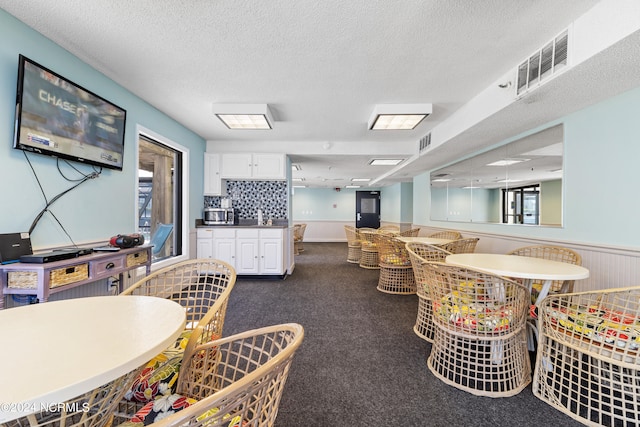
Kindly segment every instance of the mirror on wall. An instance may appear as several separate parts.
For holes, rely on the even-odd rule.
[[[563,125],[558,125],[431,172],[430,176],[431,190],[431,219],[445,221],[557,226],[562,226],[562,208],[563,144],[564,138]]]

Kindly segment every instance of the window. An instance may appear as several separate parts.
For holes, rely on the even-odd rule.
[[[186,220],[188,213],[183,195],[187,193],[184,171],[188,170],[188,151],[182,147],[148,131],[138,131],[138,185],[137,198],[138,202],[137,215],[138,231],[145,236],[145,241],[153,245],[152,251],[154,264],[184,256],[187,247],[186,238]]]

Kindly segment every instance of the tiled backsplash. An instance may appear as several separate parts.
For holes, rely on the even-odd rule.
[[[234,181],[228,180],[226,184],[227,197],[232,199],[232,205],[235,210],[236,216],[240,219],[257,219],[257,210],[261,207],[264,219],[288,219],[287,202],[287,181]],[[221,199],[226,197],[212,196],[204,196],[204,207],[220,207]]]

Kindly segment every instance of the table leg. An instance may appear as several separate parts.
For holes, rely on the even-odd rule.
[[[535,302],[535,306],[539,306],[543,299],[548,295],[552,282],[551,280],[547,280],[543,282],[543,285],[541,290]],[[531,293],[531,286],[529,286],[530,291]]]

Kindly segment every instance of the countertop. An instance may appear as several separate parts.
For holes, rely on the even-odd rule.
[[[258,225],[256,220],[241,221],[239,224],[229,225],[205,225],[202,219],[196,219],[196,228],[275,228],[284,229],[289,228],[288,222],[285,220],[274,221],[273,225]]]

